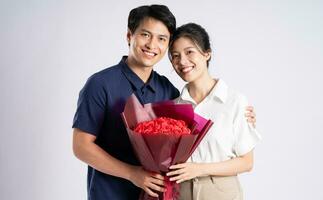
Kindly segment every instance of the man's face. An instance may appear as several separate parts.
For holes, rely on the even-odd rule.
[[[170,38],[170,34],[166,26],[162,22],[157,20],[153,18],[145,18],[140,24],[137,28],[133,34],[128,30],[127,37],[128,41],[130,45],[128,59],[132,61],[132,64],[142,67],[153,67],[163,57],[167,50]]]

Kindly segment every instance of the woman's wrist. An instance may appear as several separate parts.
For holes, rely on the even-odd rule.
[[[200,172],[199,176],[201,177],[208,176],[212,175],[212,168],[210,163],[199,163]]]

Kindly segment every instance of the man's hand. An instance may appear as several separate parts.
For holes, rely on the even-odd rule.
[[[142,188],[145,192],[151,196],[156,197],[158,197],[158,194],[155,192],[154,191],[164,192],[165,191],[164,184],[164,178],[162,175],[146,171],[141,167],[139,166],[133,166],[133,171],[132,169],[131,175],[129,180],[135,185],[138,187]]]
[[[252,124],[255,129],[256,125],[256,114],[254,110],[254,107],[250,106],[248,106],[246,107],[246,111],[245,115],[247,119],[248,122]]]

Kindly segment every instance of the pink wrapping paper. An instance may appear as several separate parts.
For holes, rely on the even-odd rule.
[[[136,96],[132,94],[127,101],[125,107],[122,117],[126,126],[127,131],[135,153],[144,169],[148,171],[164,174],[169,171],[169,167],[174,164],[186,162],[185,161],[190,157],[205,135],[212,125],[212,121],[203,118],[195,113],[191,104],[174,104],[174,102],[170,101],[141,105]],[[138,123],[155,119],[158,117],[167,117],[184,120],[188,125],[192,132],[190,135],[184,135],[180,136],[176,135],[168,135],[162,134],[158,135],[143,135],[133,131],[133,130]],[[165,176],[166,192],[160,193],[158,198],[149,196],[149,195],[143,192],[140,197],[140,200],[175,200],[178,196],[178,184],[169,181]]]

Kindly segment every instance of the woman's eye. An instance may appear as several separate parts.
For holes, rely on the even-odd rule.
[[[178,58],[180,56],[176,54],[173,54],[172,56],[173,60],[174,58]]]

